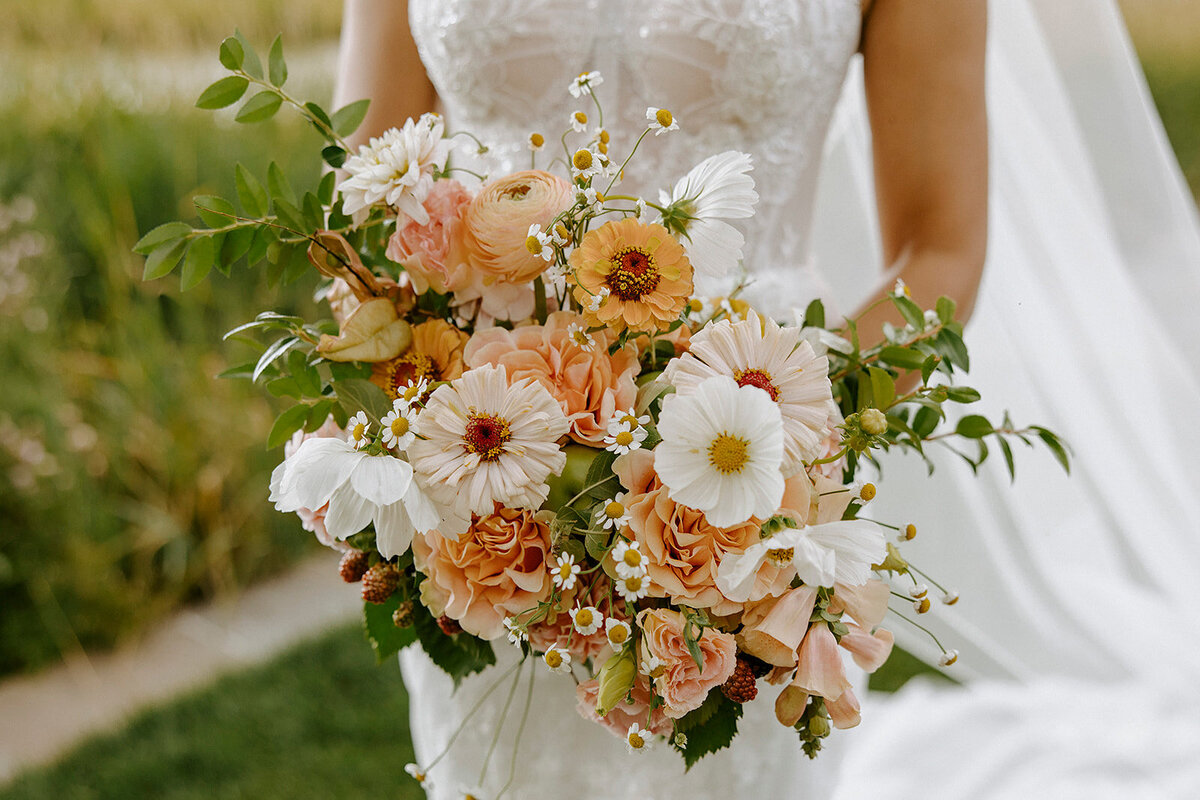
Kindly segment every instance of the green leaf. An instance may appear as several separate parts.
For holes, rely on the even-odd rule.
[[[608,489],[610,482],[618,479],[611,469],[616,459],[616,454],[606,450],[598,452],[590,465],[583,486],[592,487],[586,495],[597,500],[610,496]]]
[[[153,251],[146,259],[144,271],[143,280],[153,280],[169,274],[178,264],[183,255],[188,243],[186,239],[181,239],[163,244]]]
[[[365,412],[370,420],[377,421],[383,418],[393,406],[381,388],[369,380],[353,379],[336,380],[332,383],[332,387],[337,396],[339,402],[351,417],[360,410]]]
[[[308,274],[312,268],[311,263],[307,257],[307,246],[303,243],[288,246],[283,258],[282,285],[288,285]]]
[[[315,118],[332,131],[333,123],[329,116],[321,106],[311,101],[303,104],[304,109],[306,110]],[[325,135],[324,131],[321,132]]]
[[[303,395],[296,380],[290,376],[277,378],[270,380],[266,384],[266,388],[273,396],[280,397],[290,397],[298,401],[303,400]]]
[[[971,387],[955,386],[949,386],[947,390],[948,399],[956,403],[967,404],[976,402],[980,400],[981,396],[979,392]]]
[[[222,338],[226,340],[235,335],[248,330],[261,328],[265,329],[275,327],[291,328],[303,324],[303,318],[296,316],[281,315],[274,312],[262,312],[256,316],[253,321],[242,324],[226,332]]]
[[[293,406],[285,411],[277,417],[267,437],[267,449],[273,449],[283,444],[297,431],[304,425],[308,414],[308,406],[302,404]]]
[[[219,50],[219,59],[221,64],[231,71],[240,69],[244,60],[244,50],[240,42],[234,37],[228,37],[221,44]]]
[[[824,305],[820,299],[815,299],[808,304],[805,313],[803,323],[803,327],[810,327],[825,328],[826,320]]]
[[[278,87],[282,87],[285,83],[288,76],[288,72],[283,52],[282,39],[281,33],[275,39],[270,47],[268,59],[269,71],[269,79],[272,84]]]
[[[306,396],[316,397],[321,395],[322,384],[319,372],[313,367],[309,366],[306,354],[300,351],[294,350],[289,355],[288,370],[297,383],[300,389]]]
[[[993,433],[994,429],[991,423],[984,417],[980,415],[967,415],[959,420],[956,427],[956,433],[967,438],[976,439],[980,439]]]
[[[918,331],[924,330],[925,325],[924,312],[918,305],[908,298],[901,296],[893,296],[891,300],[906,322]]]
[[[206,277],[214,265],[216,258],[214,239],[210,237],[201,237],[192,241],[183,262],[181,274],[181,287],[184,292],[196,286]]]
[[[346,105],[334,112],[331,119],[334,131],[339,135],[345,137],[355,132],[365,117],[370,103],[369,99],[362,99]]]
[[[330,145],[322,149],[322,157],[326,163],[335,168],[340,168],[345,163],[347,156],[347,152],[339,146],[335,145]]]
[[[704,710],[704,705],[677,721],[676,730],[685,733],[688,742],[682,752],[688,770],[705,755],[721,750],[729,746],[737,732],[738,721],[743,714],[743,707],[725,697],[721,691],[715,689],[710,692],[705,704],[712,702],[715,707],[708,712],[708,718],[704,723],[686,726],[685,722],[691,715]]]
[[[268,167],[268,179],[267,184],[272,200],[281,199],[295,206],[297,199],[290,182],[285,174],[276,162],[271,162]]]
[[[256,364],[252,378],[255,382],[273,362],[301,343],[300,338],[293,336],[287,336],[278,340],[269,347],[264,352]]]
[[[879,359],[884,362],[897,367],[914,370],[923,368],[927,355],[913,348],[894,345],[890,345],[882,348],[879,354]]]
[[[414,626],[403,628],[397,628],[393,621],[393,614],[401,601],[399,593],[393,595],[384,603],[380,604],[365,602],[363,624],[365,634],[374,652],[377,664],[382,664],[402,649],[417,640],[417,634]]]
[[[949,297],[943,296],[938,298],[935,309],[940,321],[944,324],[953,322],[956,309],[956,303]]]
[[[279,221],[294,232],[302,234],[310,230],[302,212],[291,202],[282,198],[274,198],[274,209]]]
[[[260,60],[253,47],[243,34],[238,29],[235,33],[235,37],[242,46],[244,53],[244,58],[242,68],[245,72],[255,78],[263,78],[263,72]]]
[[[1046,445],[1067,474],[1070,474],[1070,469],[1069,456],[1065,447],[1057,435],[1048,429],[1038,426],[1029,426]]]
[[[1010,481],[1015,479],[1015,467],[1013,454],[1010,445],[1002,434],[997,433],[996,437],[1001,449],[1010,478]]]
[[[206,88],[201,94],[195,103],[196,107],[203,109],[220,109],[231,105],[239,100],[244,94],[248,87],[248,80],[242,76],[232,75],[218,80]]]
[[[303,201],[303,217],[310,230],[318,230],[323,228],[325,224],[324,210],[320,201],[316,195],[312,192],[306,192]]]
[[[430,613],[420,602],[414,602],[414,628],[419,641],[434,663],[450,676],[457,687],[463,678],[494,664],[496,660],[491,644],[465,632],[450,636],[443,633]]]
[[[255,362],[249,362],[226,369],[216,376],[219,379],[245,378],[247,379],[251,377]]]
[[[924,662],[898,646],[893,646],[890,656],[880,668],[869,676],[869,690],[890,693],[898,690],[912,678],[919,676],[946,684],[959,684],[945,672]]]
[[[148,255],[165,244],[183,239],[192,232],[193,228],[184,222],[174,221],[159,225],[144,235],[134,246],[133,252],[142,255]]]
[[[282,99],[279,94],[272,90],[263,90],[255,95],[241,107],[235,116],[235,121],[242,123],[253,123],[263,121],[272,117],[279,109],[282,103]]]
[[[317,196],[322,205],[327,206],[331,204],[336,185],[336,175],[332,172],[326,172],[319,184],[317,192]]]
[[[936,428],[942,417],[940,409],[936,410],[932,408],[924,406],[918,410],[913,419],[912,426],[913,430],[922,438],[929,436]]]
[[[261,182],[242,164],[238,163],[235,168],[235,181],[238,198],[242,207],[249,216],[256,217],[264,217],[268,211],[268,200],[266,191]]]
[[[236,211],[230,202],[219,197],[208,195],[198,195],[193,198],[193,203],[202,221],[207,225],[213,228],[219,228],[227,226],[235,221]]]
[[[333,403],[331,399],[326,398],[317,402],[311,406],[304,428],[305,432],[310,433],[314,432],[322,426],[330,415]]]
[[[932,342],[938,352],[954,366],[966,371],[970,370],[970,363],[968,351],[960,335],[945,327]]]
[[[222,265],[228,266],[247,254],[255,235],[255,230],[251,227],[241,227],[227,233],[221,248],[220,261]]]
[[[893,404],[896,395],[894,378],[885,370],[871,365],[868,369],[872,388],[873,404],[878,409],[885,410]]]
[[[928,384],[930,378],[940,362],[940,357],[935,354],[931,354],[926,358],[921,367],[922,380],[923,384]]]

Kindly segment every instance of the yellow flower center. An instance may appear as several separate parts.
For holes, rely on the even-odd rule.
[[[634,437],[631,431],[621,431],[616,435],[615,440],[616,444],[623,446],[628,446],[634,441]]]
[[[764,390],[770,395],[772,400],[778,402],[780,393],[773,383],[771,373],[761,369],[754,368],[736,371],[733,377],[739,386],[753,386]]]
[[[358,423],[353,427],[352,436],[356,441],[360,441],[365,438],[366,432],[366,425],[362,423]]]
[[[385,392],[392,401],[402,396],[409,402],[416,396],[415,388],[408,385],[418,383],[422,380],[436,381],[440,379],[440,371],[431,356],[411,350],[391,362],[387,377],[387,385]]]
[[[615,644],[621,644],[627,639],[628,633],[627,627],[623,625],[619,625],[613,627],[608,633],[608,639]]]
[[[597,148],[600,153],[607,155],[608,149],[608,144],[602,141],[598,143]]]
[[[629,745],[635,749],[639,749],[643,748],[645,744],[645,740],[639,733],[635,732],[628,735],[628,739]]]
[[[555,224],[555,231],[558,236],[567,241],[570,237],[567,229],[564,224],[560,222]]]
[[[876,487],[871,483],[865,483],[860,492],[860,496],[863,501],[870,501],[875,497],[877,493]]]
[[[641,591],[643,587],[643,578],[640,576],[632,576],[623,580],[624,585],[627,591],[631,593],[637,593]]]
[[[543,657],[546,664],[552,669],[560,667],[563,662],[563,658],[560,652],[555,649],[551,649],[546,652]]]
[[[703,310],[704,306],[702,301],[696,298],[692,298],[688,304],[688,309],[693,313],[699,314]]]
[[[543,146],[545,142],[543,135],[535,132],[531,134],[529,138],[530,144],[534,147],[539,148]]]
[[[489,462],[498,459],[503,452],[503,448],[512,437],[508,421],[496,415],[480,414],[472,410],[468,417],[466,428],[463,438],[464,447],[470,452],[478,455],[481,461]]]
[[[723,475],[735,474],[741,472],[749,460],[748,454],[749,442],[742,438],[733,436],[727,433],[721,433],[713,439],[708,449],[709,460],[713,467]]]
[[[642,557],[640,551],[636,549],[630,548],[625,551],[622,559],[625,564],[632,567],[636,567],[640,565],[642,561]]]
[[[401,438],[409,432],[410,426],[408,419],[403,416],[398,416],[391,424],[390,428],[392,433],[395,438]]]
[[[563,580],[569,579],[573,572],[573,564],[570,562],[564,562],[558,566],[557,571],[559,577]]]
[[[574,622],[581,627],[587,627],[593,624],[594,620],[594,614],[590,608],[584,608],[577,611],[574,617]]]
[[[673,117],[670,111],[666,109],[658,109],[655,115],[656,121],[663,127],[670,127],[673,121]]]
[[[614,254],[610,259],[611,269],[606,277],[606,285],[614,296],[623,301],[636,301],[655,290],[659,284],[661,276],[652,254],[634,247],[627,247]]]
[[[787,565],[793,560],[794,554],[794,548],[772,548],[767,551],[766,556],[775,566],[780,567]]]
[[[575,168],[580,171],[590,169],[593,164],[593,157],[591,152],[586,149],[580,149],[575,152],[572,161]]]
[[[666,673],[665,665],[661,664],[656,664],[647,675],[652,679],[657,679]]]
[[[542,244],[536,236],[530,235],[525,241],[526,248],[531,254],[538,255],[542,252]]]
[[[585,112],[577,111],[572,115],[577,123],[586,125],[588,121],[588,118]]]
[[[610,518],[615,519],[621,517],[625,511],[623,504],[615,500],[609,502],[605,507],[605,514]]]
[[[625,413],[619,420],[620,424],[626,424],[631,426],[635,426],[639,423],[637,417],[632,414]]]
[[[605,129],[601,129],[599,133],[599,141],[603,144],[607,145],[610,141],[610,136],[609,132]]]
[[[592,343],[591,339],[588,333],[582,329],[578,329],[573,331],[571,336],[573,341],[577,346],[584,347],[590,346]]]

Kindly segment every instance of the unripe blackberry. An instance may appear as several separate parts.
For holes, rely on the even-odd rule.
[[[749,662],[743,658],[739,657],[734,671],[730,678],[721,686],[721,690],[727,698],[736,703],[743,704],[752,700],[757,696],[757,690],[754,673]]]
[[[770,673],[773,667],[769,664],[756,657],[740,651],[737,656],[739,661],[745,661],[749,666],[753,675],[757,679],[763,677]]]
[[[365,601],[377,604],[383,604],[395,592],[399,585],[400,575],[395,568],[385,562],[381,562],[374,565],[367,570],[362,579],[362,596]]]
[[[343,555],[339,564],[339,574],[346,583],[354,583],[361,580],[369,567],[369,558],[367,553],[359,550],[350,550]]]
[[[447,635],[454,635],[463,631],[460,624],[455,620],[443,614],[437,619],[437,623],[440,629]]]
[[[398,606],[393,613],[393,622],[397,628],[405,628],[410,626],[414,623],[413,610],[414,606],[412,600],[405,600],[400,602]]]

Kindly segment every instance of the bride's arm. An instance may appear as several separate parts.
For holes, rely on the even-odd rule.
[[[334,108],[365,97],[372,100],[363,124],[350,140],[353,145],[361,144],[390,127],[402,125],[406,119],[435,109],[436,93],[423,67],[409,29],[407,0],[347,0],[345,5],[334,94]]]
[[[987,127],[984,92],[984,61],[986,37],[986,0],[874,0],[866,18],[862,44],[867,99],[873,140],[877,203],[885,261],[890,267],[868,304],[882,296],[901,277],[910,288],[914,302],[931,309],[939,296],[948,295],[958,303],[958,317],[965,321],[972,311],[983,268],[987,235]],[[882,322],[903,323],[890,304],[880,304],[859,323],[866,340],[878,336]]]

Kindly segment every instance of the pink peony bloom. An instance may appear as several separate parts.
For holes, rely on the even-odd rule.
[[[636,378],[640,368],[634,347],[623,348],[610,356],[608,348],[616,336],[608,330],[591,333],[594,343],[589,351],[573,340],[570,329],[573,324],[587,329],[583,318],[571,312],[560,311],[550,314],[545,325],[530,325],[510,331],[502,328],[493,328],[476,333],[467,344],[463,357],[470,368],[488,364],[504,366],[511,380],[535,378],[555,397],[571,425],[570,437],[578,443],[601,447],[609,423],[615,412],[632,408],[637,394]]]
[[[328,502],[317,509],[310,509],[303,507],[296,509],[296,514],[300,518],[303,529],[313,533],[322,545],[340,551],[347,551],[351,549],[344,541],[338,540],[327,531],[325,524],[325,518],[328,508]],[[331,415],[315,432],[307,433],[298,430],[285,445],[285,461],[292,456],[308,438],[344,438],[345,433],[334,421]]]
[[[651,690],[640,675],[630,694],[634,703],[619,702],[605,716],[600,716],[596,710],[600,684],[596,678],[577,685],[577,710],[584,718],[601,725],[623,740],[631,724],[636,723],[644,727],[654,734],[669,735],[672,731],[672,723],[661,705],[650,712]]]
[[[642,645],[649,653],[660,660],[665,668],[662,676],[655,679],[658,694],[664,700],[666,717],[677,719],[700,706],[710,690],[726,682],[736,668],[736,644],[733,636],[710,628],[704,629],[698,641],[701,654],[702,668],[698,668],[689,651],[684,636],[685,619],[682,613],[667,609],[645,609],[638,614],[637,620],[645,635]]]
[[[810,626],[800,647],[797,669],[792,685],[811,694],[818,695],[829,701],[838,699],[851,685],[846,676],[836,640],[827,623],[819,622]]]
[[[398,219],[396,230],[389,239],[386,255],[389,259],[402,265],[410,277],[417,292],[422,293],[431,290],[442,294],[455,291],[469,280],[466,258],[461,245],[462,217],[472,197],[462,184],[454,180],[444,179],[435,182],[423,204],[429,216],[428,224],[420,224],[410,218],[407,222]]]

